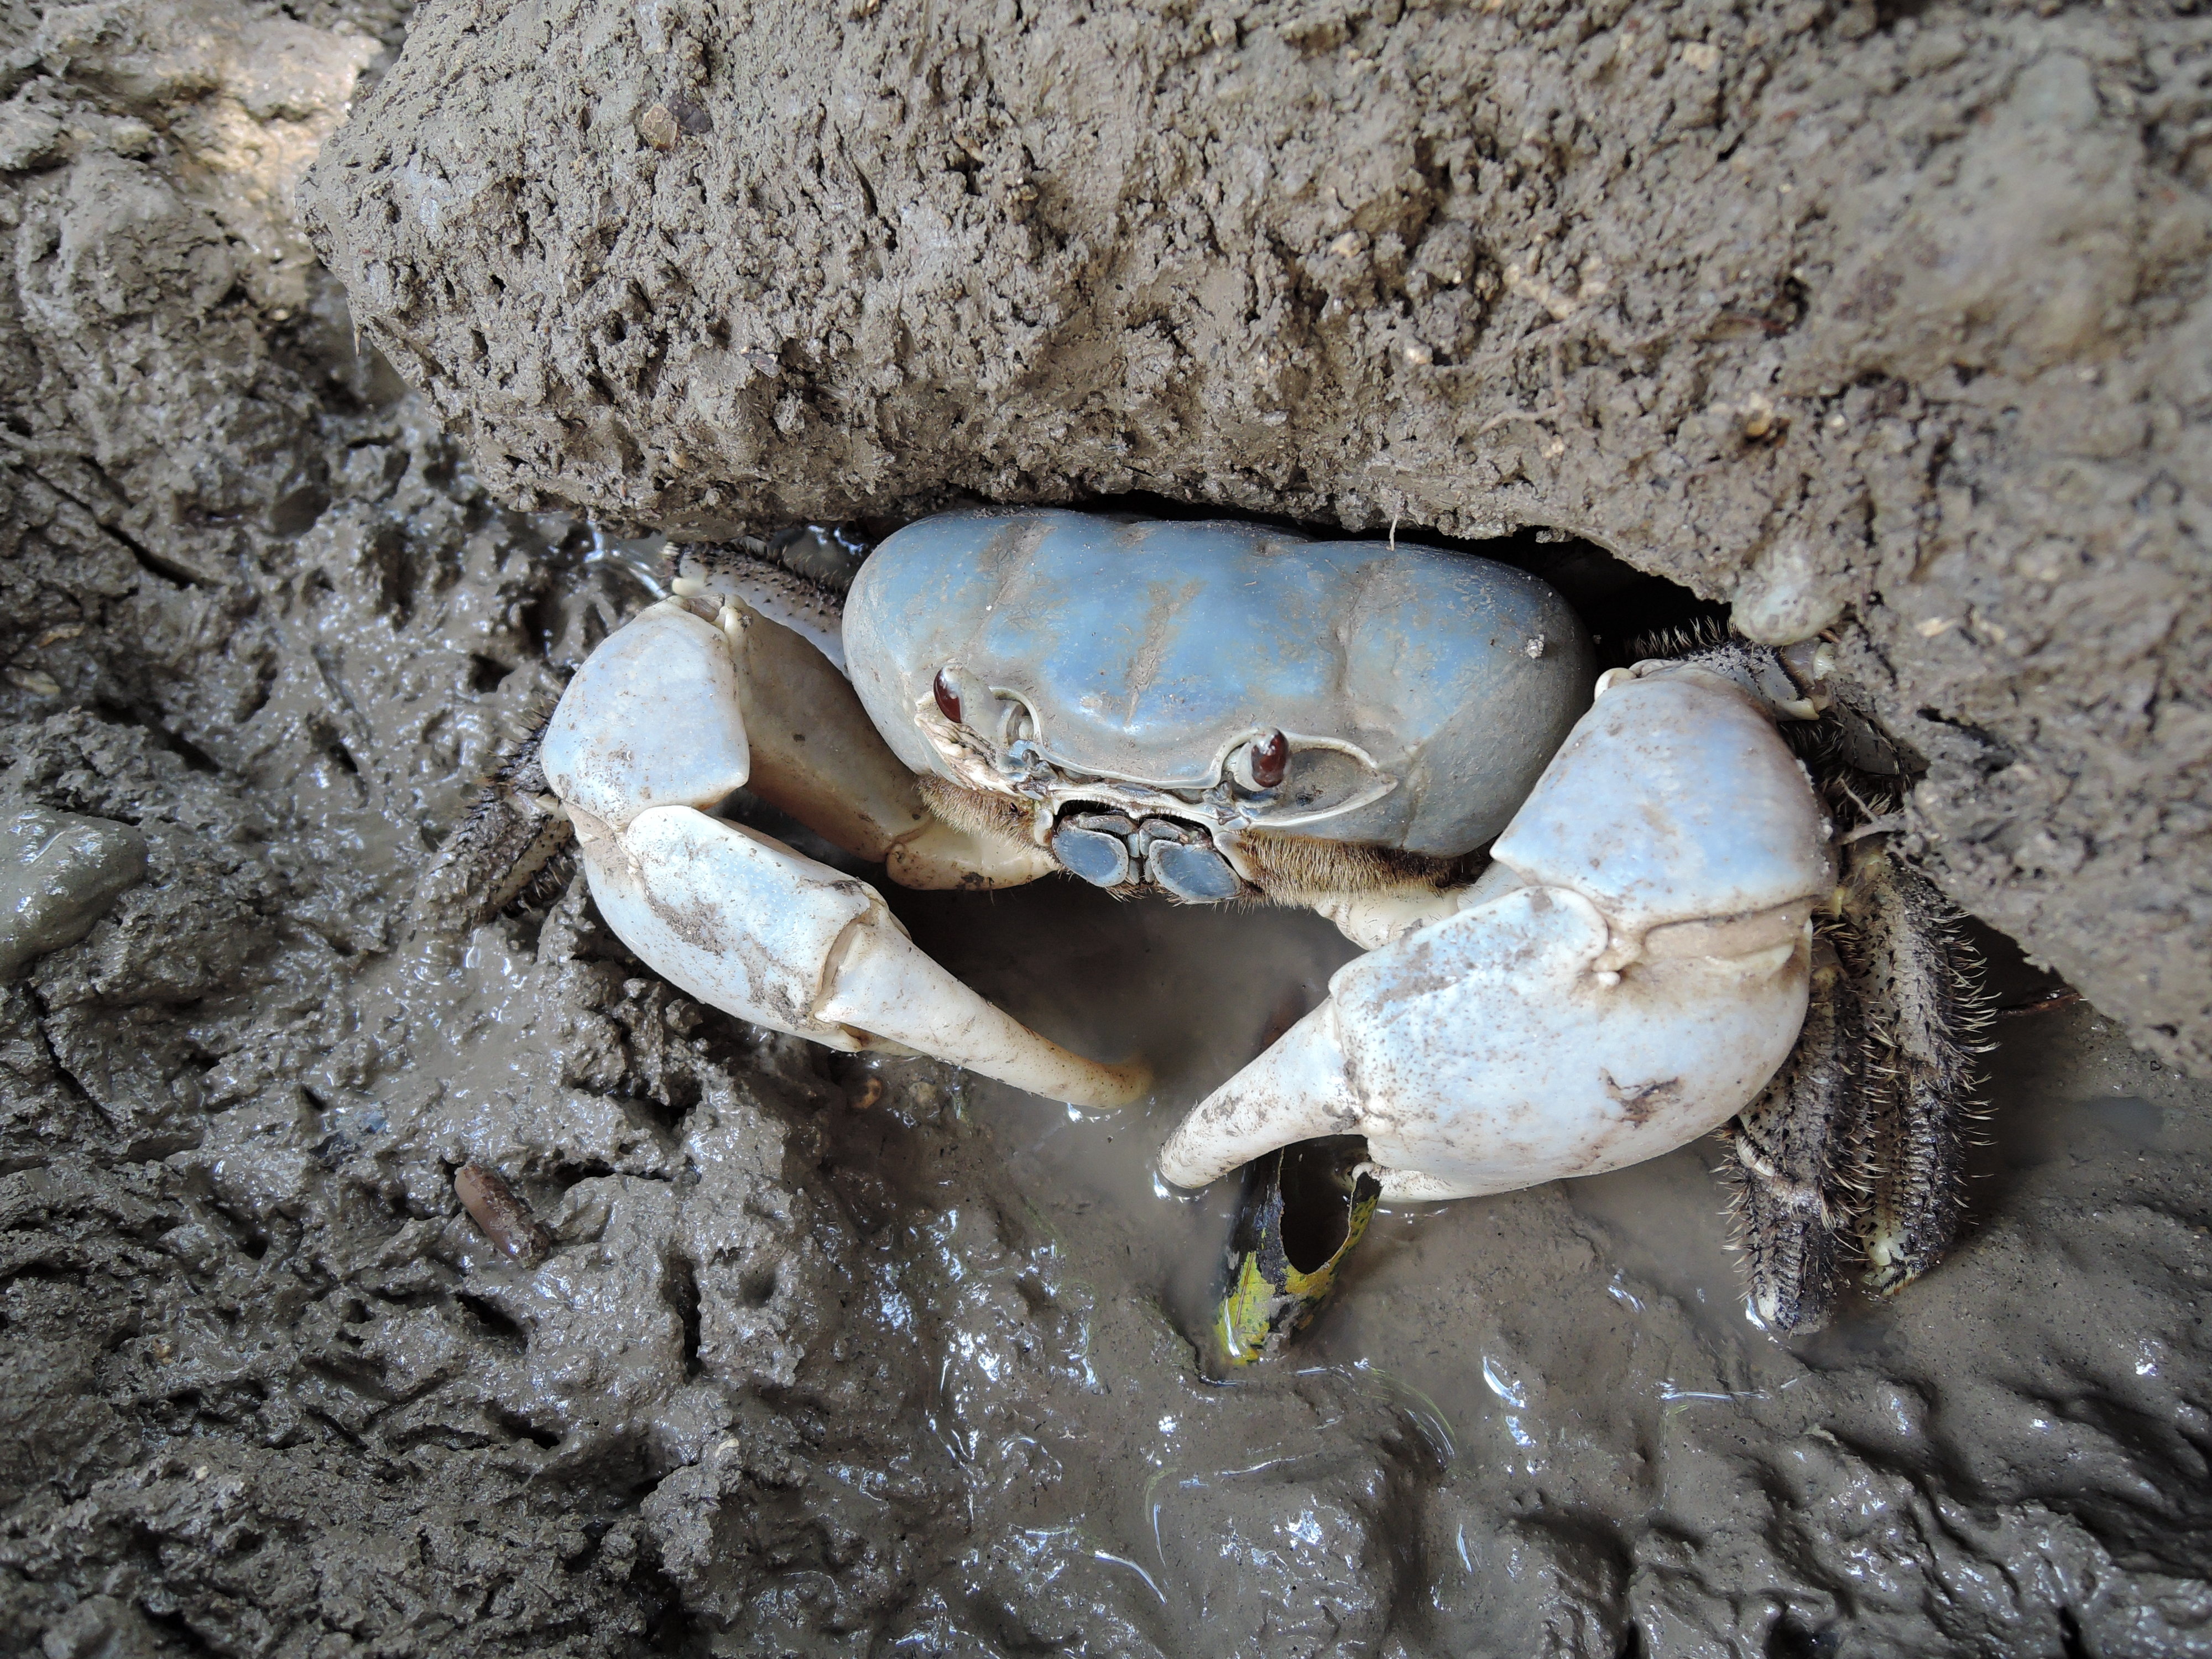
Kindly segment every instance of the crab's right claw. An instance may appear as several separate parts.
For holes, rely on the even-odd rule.
[[[1497,1192],[1623,1166],[1668,1151],[1723,1123],[1751,1102],[1790,1053],[1807,1011],[1810,909],[1833,884],[1821,814],[1809,785],[1760,704],[1716,673],[1681,668],[1616,683],[1583,718],[1493,849],[1496,863],[1451,915],[1423,925],[1339,971],[1328,1000],[1190,1113],[1162,1150],[1160,1172],[1176,1184],[1197,1187],[1277,1146],[1325,1135],[1364,1134],[1389,1200],[1439,1199]]]
[[[611,927],[647,963],[696,998],[747,1019],[842,1049],[900,1048],[937,1056],[1047,1097],[1091,1107],[1121,1106],[1143,1096],[1150,1079],[1142,1066],[1107,1066],[1068,1053],[994,1006],[915,947],[872,886],[706,811],[747,780],[750,758],[732,660],[724,632],[678,604],[663,604],[615,634],[585,663],[564,694],[540,750],[547,781],[574,820],[593,896]]]

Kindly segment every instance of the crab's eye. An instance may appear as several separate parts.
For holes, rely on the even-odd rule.
[[[1239,748],[1231,757],[1230,770],[1234,781],[1243,787],[1253,790],[1270,790],[1282,784],[1286,773],[1291,750],[1285,733],[1277,730],[1261,734]]]
[[[963,714],[962,704],[958,693],[949,680],[945,671],[940,670],[934,678],[933,690],[937,707],[946,720],[957,725],[962,723]]]
[[[1288,742],[1284,733],[1278,729],[1253,742],[1250,768],[1255,782],[1261,788],[1271,788],[1281,784],[1285,775],[1289,757]]]

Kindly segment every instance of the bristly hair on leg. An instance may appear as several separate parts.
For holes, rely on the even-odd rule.
[[[1832,924],[1815,938],[1808,1012],[1798,1043],[1760,1098],[1723,1131],[1730,1155],[1718,1173],[1730,1189],[1735,1244],[1743,1259],[1753,1310],[1769,1328],[1787,1334],[1809,1334],[1827,1322],[1839,1287],[1839,1259],[1849,1250],[1852,1218],[1865,1205],[1865,1174],[1858,1162],[1868,1055],[1867,1032],[1856,986],[1838,949],[1838,929]]]
[[[1975,1109],[1977,1038],[1990,1018],[1978,957],[1963,933],[1960,914],[1890,847],[1916,765],[1911,752],[1886,735],[1854,687],[1833,682],[1827,648],[1813,643],[1777,651],[1698,628],[1650,643],[1673,647],[1675,659],[1710,668],[1766,699],[1785,718],[1780,727],[1810,777],[1835,836],[1840,873],[1832,919],[1820,928],[1833,969],[1816,964],[1813,1000],[1800,1042],[1759,1102],[1731,1125],[1729,1179],[1756,1309],[1777,1329],[1809,1330],[1826,1318],[1838,1287],[1837,1261],[1855,1251],[1864,1257],[1867,1286],[1889,1295],[1934,1266],[1954,1237],[1963,1204],[1963,1146]]]
[[[1869,1290],[1892,1295],[1933,1267],[1952,1243],[1964,1206],[1964,1150],[1978,1080],[1975,1059],[1987,1046],[1975,1041],[1990,1018],[1978,955],[1963,935],[1959,913],[1877,837],[1846,846],[1842,893],[1845,917],[1863,942],[1860,975],[1873,1034],[1881,1051],[1877,1088],[1869,1094],[1868,1125],[1874,1191],[1858,1224]]]
[[[916,784],[926,805],[936,817],[955,829],[1026,850],[1037,845],[1032,832],[1033,810],[1020,799],[963,786],[930,773],[917,775]]]
[[[1964,933],[1962,915],[1891,845],[1910,787],[1911,757],[1886,736],[1844,688],[1837,688],[1820,721],[1784,726],[1814,783],[1837,836],[1838,951],[1861,1002],[1868,1055],[1863,1072],[1863,1102],[1850,1155],[1868,1188],[1849,1222],[1865,1263],[1863,1282],[1876,1294],[1891,1295],[1935,1266],[1954,1239],[1964,1206],[1964,1148],[1977,1109],[1978,1037],[1990,1019],[1979,957]]]
[[[1730,645],[1733,637],[1724,620],[1707,616],[1678,626],[1658,629],[1636,636],[1630,643],[1629,656],[1631,662],[1656,659],[1690,660],[1701,652]],[[1747,642],[1734,641],[1740,646]]]
[[[1271,903],[1306,906],[1320,897],[1346,893],[1431,892],[1469,883],[1487,862],[1486,852],[1455,857],[1441,857],[1364,843],[1337,842],[1257,830],[1246,834],[1243,846],[1260,890]]]
[[[497,767],[418,886],[415,908],[420,921],[443,930],[472,927],[509,908],[541,908],[564,891],[574,872],[573,826],[549,787],[538,755],[553,711],[550,702],[537,713],[531,732]]]

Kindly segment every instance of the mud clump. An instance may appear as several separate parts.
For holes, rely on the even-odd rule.
[[[1364,532],[1569,532],[1732,605],[1747,633],[1777,643],[1840,623],[1845,666],[1930,765],[1908,809],[1925,865],[1958,902],[2027,944],[2168,1060],[2212,1066],[2212,852],[2203,805],[2212,628],[2200,456],[2212,411],[2212,147],[2198,25],[2165,15],[1768,0],[1747,6],[1116,3],[1012,21],[992,6],[655,5],[587,0],[558,12],[431,0],[398,64],[314,168],[305,198],[315,236],[371,338],[429,398],[501,500],[704,534],[809,519],[914,514],[961,492],[1013,504],[1138,490]]]

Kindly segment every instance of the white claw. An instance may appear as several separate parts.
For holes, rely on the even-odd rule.
[[[666,804],[710,808],[746,781],[750,763],[734,664],[721,631],[694,615],[678,600],[665,600],[649,608],[602,643],[580,668],[562,696],[540,748],[540,761],[551,787],[564,803],[620,832],[639,811]]]
[[[1149,1081],[1144,1068],[1101,1066],[1065,1051],[1000,1011],[915,947],[872,887],[750,830],[702,811],[748,782],[814,815],[865,848],[880,848],[921,815],[908,777],[899,770],[904,797],[876,775],[896,761],[837,723],[842,709],[817,696],[814,750],[802,763],[780,735],[799,720],[781,703],[812,685],[802,674],[773,673],[770,687],[742,686],[730,630],[701,620],[679,600],[653,606],[594,651],[565,690],[539,751],[550,784],[573,818],[593,896],[608,924],[639,957],[696,998],[743,1018],[843,1050],[897,1047],[929,1054],[1053,1098],[1090,1108],[1119,1107],[1143,1096]],[[769,723],[757,778],[742,711],[750,705]],[[766,625],[736,630],[747,648],[775,647],[782,630]]]
[[[844,1025],[817,1016],[825,966],[847,930],[871,913],[872,895],[863,883],[801,856],[764,836],[684,807],[662,807],[640,813],[618,838],[593,834],[580,822],[580,837],[593,896],[605,920],[637,955],[694,997],[748,1019],[848,1051],[864,1046]]]
[[[1162,1152],[1161,1173],[1179,1185],[1200,1186],[1273,1146],[1322,1134],[1364,1134],[1389,1197],[1415,1196],[1395,1174],[1419,1171],[1421,1196],[1467,1196],[1626,1166],[1693,1139],[1747,1103],[1787,1055],[1804,1013],[1807,979],[1804,950],[1787,944],[1741,963],[1694,958],[1644,964],[1608,987],[1593,969],[1609,938],[1603,917],[1579,894],[1535,887],[1518,889],[1347,965],[1332,981],[1330,1000],[1194,1111]]]
[[[1334,996],[1293,1024],[1270,1048],[1194,1109],[1173,1133],[1158,1158],[1160,1175],[1178,1186],[1198,1188],[1266,1152],[1296,1141],[1357,1132],[1366,1111],[1364,1097],[1347,1073]]]
[[[641,811],[619,837],[586,833],[581,842],[593,896],[610,926],[640,957],[694,997],[750,1020],[848,1051],[893,1044],[933,1055],[1049,1097],[1091,1108],[1118,1107],[1142,1097],[1149,1079],[1142,1068],[1101,1066],[1069,1053],[1018,1024],[942,968],[910,942],[872,888],[747,829],[679,806]]]
[[[1668,923],[1763,911],[1826,890],[1832,866],[1820,811],[1805,775],[1759,702],[1725,678],[1693,666],[1678,665],[1616,684],[1584,714],[1492,849],[1492,856],[1532,884],[1564,886],[1593,900],[1624,946]]]
[[[821,1017],[943,1059],[1039,1095],[1092,1109],[1120,1108],[1142,1099],[1151,1085],[1150,1069],[1139,1062],[1115,1067],[1093,1062],[1061,1048],[1016,1021],[953,976],[912,943],[885,911],[849,931],[830,967],[817,1012]]]
[[[1160,1172],[1178,1185],[1200,1186],[1273,1147],[1326,1133],[1364,1134],[1388,1196],[1405,1200],[1473,1195],[1621,1167],[1685,1144],[1747,1106],[1790,1052],[1803,1019],[1808,992],[1810,902],[1832,880],[1820,812],[1802,771],[1755,702],[1718,675],[1688,669],[1611,680],[1492,850],[1498,861],[1452,916],[1424,926],[1339,970],[1328,1000],[1190,1114],[1161,1152]]]

